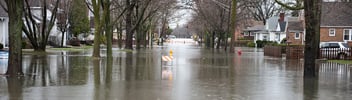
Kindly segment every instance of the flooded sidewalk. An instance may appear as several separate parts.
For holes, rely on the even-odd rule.
[[[303,60],[289,60],[264,56],[262,49],[248,48],[235,48],[242,51],[241,55],[231,53],[227,53],[222,50],[215,50],[203,48],[193,44],[173,43],[151,49],[137,50],[130,52],[126,52],[119,50],[114,50],[113,59],[108,59],[104,57],[93,61],[90,57],[91,51],[67,52],[63,51],[44,55],[24,55],[22,64],[24,68],[25,77],[10,79],[0,75],[0,100],[104,100],[352,100],[352,78],[351,76],[352,66],[328,62],[320,64],[318,77],[314,79],[303,79]],[[0,59],[0,73],[6,73],[7,59]],[[173,52],[173,60],[168,62],[162,60],[162,56],[168,56],[171,49]],[[104,49],[101,54],[104,55]]]

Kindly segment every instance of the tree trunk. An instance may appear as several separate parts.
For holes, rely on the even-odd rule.
[[[99,14],[100,10],[100,2],[101,4],[100,0],[98,0],[98,3],[96,0],[92,0],[92,4],[94,12],[94,22],[95,26],[94,24],[95,29],[94,36],[93,54],[92,56],[97,58],[100,57],[100,51],[101,35],[101,29],[100,12]]]
[[[105,0],[104,3],[104,8],[105,6],[104,10],[105,26],[105,31],[107,47],[107,57],[112,57],[112,30],[113,32],[112,27],[110,20],[110,0]]]
[[[127,10],[128,8],[127,12],[126,17],[125,21],[126,19],[126,38],[125,45],[125,49],[129,49],[132,50],[133,48],[133,38],[132,23],[132,19],[130,19],[134,16],[132,16],[133,10],[133,6],[130,1],[131,0],[126,0]]]
[[[320,26],[321,6],[321,0],[305,0],[304,3],[305,18],[306,28],[306,34],[305,39],[306,39],[305,43],[304,58],[304,77],[314,77],[315,75],[315,61],[318,57],[320,37]]]
[[[231,11],[231,20],[230,18],[231,22],[231,26],[230,24],[231,28],[230,26],[231,31],[230,31],[232,35],[233,33],[231,40],[230,48],[230,52],[234,52],[234,46],[236,38],[236,32],[235,34],[236,24],[236,16],[237,10],[236,12],[237,4],[237,0],[232,0]]]
[[[138,26],[136,29],[136,36],[135,34],[136,38],[136,49],[140,49],[141,47],[141,39],[142,39],[141,35],[142,37],[141,26]]]
[[[8,9],[9,22],[8,27],[9,25],[9,44],[11,44],[9,47],[9,52],[8,69],[6,73],[6,75],[8,75],[11,77],[15,77],[19,75],[21,76],[23,75],[22,66],[22,42],[22,31],[23,19],[22,21],[23,14],[23,10],[24,4],[23,0],[6,0],[7,5]]]
[[[24,77],[7,77],[6,80],[7,78],[8,91],[9,95],[7,96],[9,96],[9,100],[23,100],[23,93],[24,89],[23,91],[24,85]]]
[[[61,44],[61,45],[59,46],[64,47],[64,41],[65,37],[64,39],[65,35],[65,31],[62,31]]]

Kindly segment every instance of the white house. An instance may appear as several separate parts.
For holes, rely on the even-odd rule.
[[[0,43],[5,45],[3,46],[6,48],[7,48],[9,43],[8,32],[8,25],[9,19],[7,13],[4,9],[0,7]],[[49,41],[57,42],[59,43],[61,42],[61,38],[62,34],[61,33],[58,29],[56,22],[55,20],[55,23],[50,33],[49,37]],[[40,23],[42,19],[41,18],[41,7],[31,7],[33,15],[37,17],[34,17],[36,22],[39,23]],[[50,18],[52,14],[50,10],[47,10],[47,16],[46,20],[50,20]],[[64,45],[66,44],[66,40],[64,40]]]
[[[278,43],[279,43],[285,39],[286,38],[287,26],[288,22],[291,21],[298,20],[298,17],[285,17],[284,13],[282,13],[278,16],[274,16],[266,20],[266,24],[264,29],[259,31],[253,32],[255,36],[254,37],[254,42],[258,41],[256,40],[261,40],[274,41]]]
[[[1,8],[0,9],[0,43],[4,45],[5,48],[9,47],[8,46],[8,23],[9,21],[8,16],[6,11]]]

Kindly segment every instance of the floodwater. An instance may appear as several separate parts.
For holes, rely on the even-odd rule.
[[[263,56],[262,49],[246,48],[236,48],[237,50],[241,49],[242,55],[227,53],[222,50],[214,50],[201,48],[196,45],[185,43],[173,43],[151,49],[139,50],[128,53],[114,48],[113,58],[109,59],[103,56],[102,58],[94,60],[90,58],[91,50],[79,52],[72,52],[56,51],[45,56],[33,55],[23,55],[23,63],[25,77],[21,78],[7,78],[0,75],[0,100],[108,100],[352,100],[352,80],[351,76],[352,66],[333,63],[321,63],[317,70],[319,73],[318,77],[314,79],[303,79],[303,60],[288,60],[280,58],[275,58]],[[168,55],[169,50],[173,50],[173,62],[162,62],[161,55]],[[5,73],[7,64],[7,59],[0,59],[0,73]],[[102,56],[106,51],[102,50]]]

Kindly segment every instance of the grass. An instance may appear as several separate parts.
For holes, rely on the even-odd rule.
[[[74,47],[62,48],[48,48],[48,50],[57,50],[70,51],[80,51],[92,48],[92,46],[82,46],[78,47]]]
[[[93,47],[94,46],[89,46],[83,45],[85,46],[74,47],[58,48],[47,48],[45,52],[42,52],[34,51],[31,49],[25,49],[23,50],[23,54],[27,54],[42,55],[55,54],[56,51],[67,51],[71,52],[69,51],[73,52],[82,51],[89,49],[92,49]],[[133,52],[133,50],[125,49],[121,49],[116,51],[131,53]]]
[[[342,64],[352,64],[352,60],[328,60],[328,62],[332,62]]]

